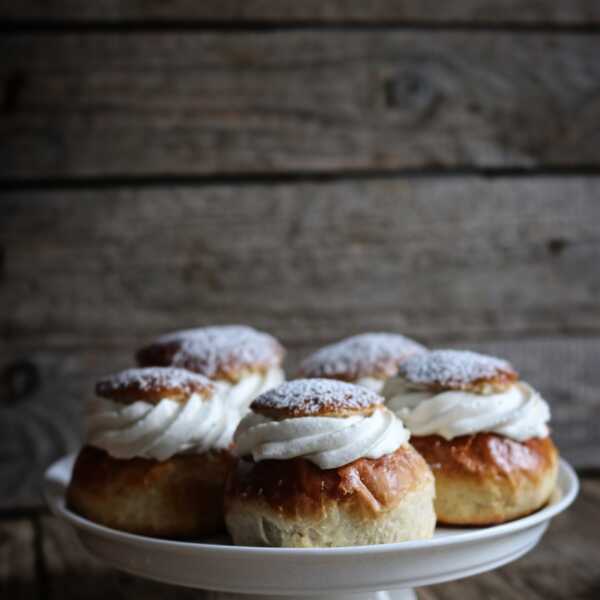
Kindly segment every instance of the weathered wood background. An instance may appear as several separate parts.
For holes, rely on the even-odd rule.
[[[597,428],[600,332],[600,36],[596,30],[598,3],[580,3],[459,2],[439,10],[420,2],[375,2],[367,9],[357,2],[130,2],[106,1],[82,5],[68,1],[3,3],[4,34],[0,42],[0,184],[1,188],[0,259],[1,333],[0,504],[6,507],[39,505],[39,478],[47,462],[79,445],[81,408],[96,375],[129,365],[134,347],[161,331],[198,324],[243,321],[275,332],[289,348],[288,366],[319,344],[362,330],[397,330],[434,345],[461,345],[510,357],[553,404],[555,434],[565,455],[580,468],[600,468]]]
[[[398,28],[345,30],[315,27],[301,30],[237,31],[100,31],[69,28],[62,31],[27,31],[5,36],[0,43],[4,97],[0,136],[11,141],[0,146],[0,177],[8,179],[141,176],[223,176],[241,174],[332,173],[406,170],[571,167],[582,165],[600,168],[598,144],[600,129],[598,38],[596,34],[536,31],[530,33],[490,30],[417,30]]]
[[[580,547],[594,554],[580,516],[597,502],[600,461],[600,302],[600,3],[595,1],[507,0],[440,2],[408,0],[301,2],[266,0],[91,2],[25,0],[0,3],[0,507],[6,517],[0,535],[0,588],[22,599],[49,592],[63,598],[74,592],[67,583],[72,574],[85,575],[103,598],[108,588],[96,585],[106,574],[72,551],[68,532],[41,512],[40,477],[49,461],[78,447],[81,440],[81,411],[96,376],[131,364],[135,347],[160,331],[219,322],[246,322],[273,332],[287,344],[290,371],[302,355],[327,341],[365,330],[398,330],[435,346],[462,346],[497,353],[512,360],[552,403],[555,436],[564,454],[587,478],[577,516],[561,524],[581,533]],[[425,598],[502,596],[502,584],[529,597],[560,598],[567,589],[554,583],[555,551],[577,571],[578,563],[558,540],[517,569],[423,592]],[[592,598],[599,588],[582,566],[580,598]]]

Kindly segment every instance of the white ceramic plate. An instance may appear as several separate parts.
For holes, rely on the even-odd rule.
[[[576,474],[566,462],[561,460],[556,493],[548,506],[529,516],[502,525],[480,528],[438,528],[432,539],[383,545],[336,548],[305,549],[248,547],[233,547],[227,539],[214,540],[195,543],[164,540],[125,533],[96,524],[68,510],[65,504],[65,490],[71,474],[74,457],[67,456],[52,465],[45,474],[45,495],[51,511],[74,526],[84,546],[94,555],[117,569],[150,579],[191,587],[224,592],[293,596],[318,595],[332,599],[336,593],[346,597],[353,593],[414,587],[462,578],[496,568],[518,558],[533,548],[541,538],[551,518],[566,509],[576,497],[579,487]],[[408,596],[378,592],[373,598],[396,598]]]

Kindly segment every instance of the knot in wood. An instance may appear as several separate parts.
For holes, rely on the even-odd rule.
[[[18,401],[31,395],[37,391],[40,385],[41,379],[38,368],[30,361],[25,359],[12,362],[3,369],[1,376],[2,386],[2,399],[8,403],[13,403]]]

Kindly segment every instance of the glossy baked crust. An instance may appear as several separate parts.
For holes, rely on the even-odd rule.
[[[225,481],[234,461],[233,457],[226,451],[179,455],[162,462],[141,458],[122,460],[113,458],[103,451],[86,445],[78,455],[67,494],[67,502],[70,509],[93,521],[112,528],[147,536],[184,539],[191,539],[220,532],[224,529],[223,514],[223,494]]]
[[[520,442],[493,433],[480,433],[472,435],[462,436],[449,441],[437,435],[411,437],[411,443],[430,465],[436,480],[436,511],[439,523],[458,525],[484,525],[501,523],[532,513],[547,503],[555,487],[558,467],[558,453],[550,437],[534,438]]]
[[[322,470],[304,458],[281,461],[271,460],[256,462],[249,458],[240,460],[228,480],[225,498],[226,523],[236,544],[284,546],[338,546],[389,542],[428,537],[432,535],[435,524],[433,508],[433,476],[423,458],[408,444],[393,453],[377,459],[362,458],[342,467],[328,470]]]

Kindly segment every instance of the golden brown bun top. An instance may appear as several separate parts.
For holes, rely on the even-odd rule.
[[[179,402],[185,402],[193,393],[205,398],[211,397],[215,389],[214,384],[204,376],[183,369],[164,367],[129,369],[106,377],[98,381],[96,385],[96,395],[126,404],[141,400],[152,404],[157,403],[166,397]]]
[[[399,366],[399,375],[409,383],[435,391],[452,390],[463,390],[477,392],[492,391],[502,391],[518,380],[518,375],[510,363],[501,359],[469,351],[449,350],[436,350],[411,356]]]
[[[448,441],[438,435],[416,436],[411,437],[411,443],[426,459],[433,466],[434,472],[444,471],[444,473],[457,475],[469,473],[485,476],[497,481],[499,477],[517,471],[527,471],[542,476],[546,469],[550,468],[556,460],[556,449],[550,437],[534,438],[519,442],[498,434],[490,433],[479,433],[457,437]]]
[[[284,349],[274,337],[244,325],[223,325],[177,331],[157,338],[154,342],[138,351],[136,355],[139,366],[173,366],[187,369],[214,379],[224,379],[235,383],[244,375],[253,372],[264,372],[281,364],[284,354]]]
[[[239,499],[246,503],[254,500],[265,501],[280,515],[296,519],[300,517],[318,519],[328,512],[330,502],[343,502],[348,510],[371,517],[382,510],[398,504],[405,498],[406,494],[432,480],[431,471],[422,457],[409,445],[403,445],[394,452],[375,459],[361,458],[341,467],[323,470],[302,457],[284,461],[270,460],[255,462],[247,458],[238,461],[233,476],[228,479],[225,501],[226,506]]]
[[[383,405],[383,398],[374,392],[363,387],[331,379],[297,379],[285,383],[261,395],[252,402],[251,409],[255,412],[271,418],[278,419],[312,416],[323,416],[344,417],[357,414],[369,414]]]
[[[361,377],[370,377],[382,379],[388,378],[396,374],[400,363],[413,354],[426,351],[425,347],[413,340],[398,334],[384,333],[365,333],[347,338],[333,344],[325,346],[306,358],[300,365],[300,374],[304,377],[324,377],[337,379],[345,381],[354,381]]]

